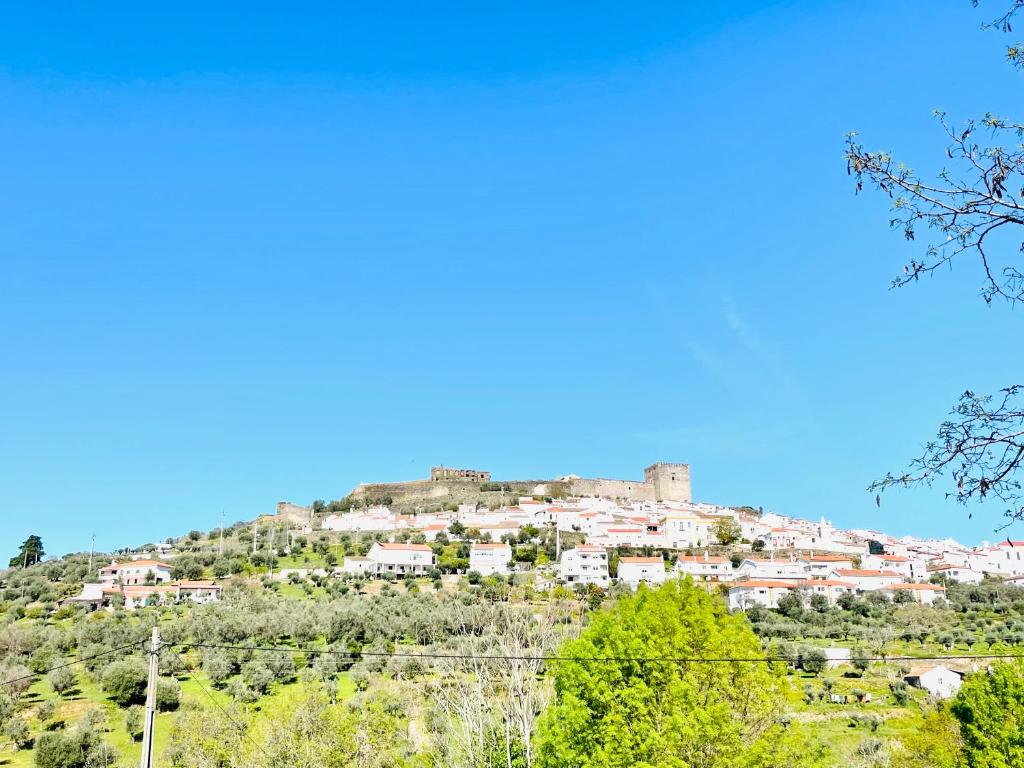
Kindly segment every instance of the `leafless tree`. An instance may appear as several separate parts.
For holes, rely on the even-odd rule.
[[[909,260],[891,284],[900,288],[962,260],[974,260],[981,270],[981,296],[986,303],[1003,302],[1015,305],[1024,302],[1024,274],[1020,265],[1024,247],[1024,163],[1024,124],[989,113],[957,129],[942,112],[937,112],[938,121],[947,138],[946,167],[932,179],[926,179],[885,151],[867,151],[854,133],[847,136],[846,165],[859,193],[867,183],[892,198],[891,225],[912,242],[927,233],[928,241],[923,254]],[[962,503],[995,499],[1006,505],[1007,524],[1024,519],[1024,498],[1019,477],[1024,461],[1024,388],[1016,383],[991,396],[965,392],[924,452],[904,472],[888,474],[870,486],[876,494],[891,487],[934,483],[939,477],[951,476],[954,488],[947,494]],[[984,26],[1009,33],[1024,0],[1013,0],[1004,13]],[[1008,45],[1007,58],[1015,66],[1024,68],[1024,45]]]

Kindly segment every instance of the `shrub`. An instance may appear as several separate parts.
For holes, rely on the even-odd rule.
[[[143,734],[143,720],[144,708],[140,706],[132,706],[127,709],[125,715],[125,728],[133,742],[140,740]]]
[[[52,671],[48,676],[48,681],[51,688],[58,696],[62,696],[75,689],[77,683],[75,674],[70,667],[64,667]]]
[[[156,694],[156,706],[159,711],[170,711],[178,708],[180,701],[180,687],[177,681],[173,679],[159,679],[157,683]]]
[[[102,688],[111,700],[122,707],[144,702],[147,679],[147,669],[145,663],[139,658],[129,658],[110,664],[103,673],[102,680]]]
[[[805,671],[816,675],[823,671],[827,665],[827,656],[821,649],[810,647],[802,650],[800,657],[800,667]]]

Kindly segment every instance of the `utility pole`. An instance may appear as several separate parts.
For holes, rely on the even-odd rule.
[[[258,530],[256,520],[253,523],[253,554],[256,554],[257,550],[257,546]]]
[[[222,507],[221,520],[220,533],[220,537],[219,554],[222,556],[224,553],[224,535],[225,515],[225,511]]]
[[[143,725],[143,732],[142,751],[140,761],[140,768],[152,768],[155,715],[156,711],[156,691],[158,679],[158,666],[160,643],[160,637],[159,626],[153,627],[149,655],[149,664],[146,703]]]
[[[93,564],[95,544],[95,535],[94,531],[91,535],[91,542],[89,562],[89,571],[90,577],[93,572]]]

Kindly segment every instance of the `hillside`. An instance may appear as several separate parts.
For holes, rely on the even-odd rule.
[[[552,665],[540,658],[564,653],[565,644],[634,591],[623,584],[569,588],[550,577],[556,546],[552,531],[526,531],[517,547],[532,551],[528,569],[502,577],[466,573],[469,543],[451,533],[448,541],[433,543],[437,566],[422,576],[372,578],[326,574],[347,555],[363,555],[383,534],[324,532],[302,535],[272,518],[257,526],[247,523],[206,533],[194,531],[176,539],[164,555],[176,580],[213,580],[224,588],[219,602],[153,602],[140,608],[91,611],[60,601],[78,594],[89,579],[88,556],[80,554],[4,572],[0,584],[0,667],[6,690],[0,712],[7,741],[0,766],[73,765],[50,761],[55,740],[73,741],[102,765],[137,764],[143,644],[156,624],[169,646],[161,655],[161,709],[156,721],[158,765],[205,765],[215,752],[240,755],[256,766],[263,745],[281,740],[281,727],[308,727],[324,743],[331,728],[352,735],[351,765],[492,765],[483,753],[510,746],[500,734],[528,701],[527,739],[535,738],[536,720],[550,704]],[[784,682],[775,717],[798,728],[818,766],[880,765],[905,753],[908,735],[916,733],[933,710],[926,693],[902,681],[912,666],[943,655],[996,656],[1024,647],[1024,589],[994,580],[976,586],[949,584],[946,599],[931,607],[874,593],[829,605],[819,601],[789,601],[778,609],[750,608],[744,621],[767,656],[778,659]],[[849,649],[851,661],[826,666],[821,649]],[[467,740],[466,723],[484,727],[484,745]],[[985,662],[960,659],[952,663],[966,673]],[[709,584],[712,603],[722,605],[719,588]],[[97,554],[93,570],[113,558]],[[879,762],[863,762],[869,751]]]

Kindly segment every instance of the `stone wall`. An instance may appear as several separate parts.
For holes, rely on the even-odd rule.
[[[595,496],[613,498],[623,498],[631,500],[655,500],[654,485],[641,481],[634,481],[607,479],[594,479],[581,478],[572,480],[568,483],[571,494],[578,496]]]
[[[510,489],[506,491],[481,491],[480,479],[441,479],[432,471],[432,479],[393,483],[362,484],[352,491],[351,496],[356,501],[379,500],[389,497],[394,504],[465,503],[477,501],[507,500],[509,496],[544,496],[563,489],[573,496],[593,496],[640,501],[691,501],[691,494],[689,466],[684,464],[657,463],[645,468],[643,481],[568,477],[564,480],[529,480],[495,481]]]

